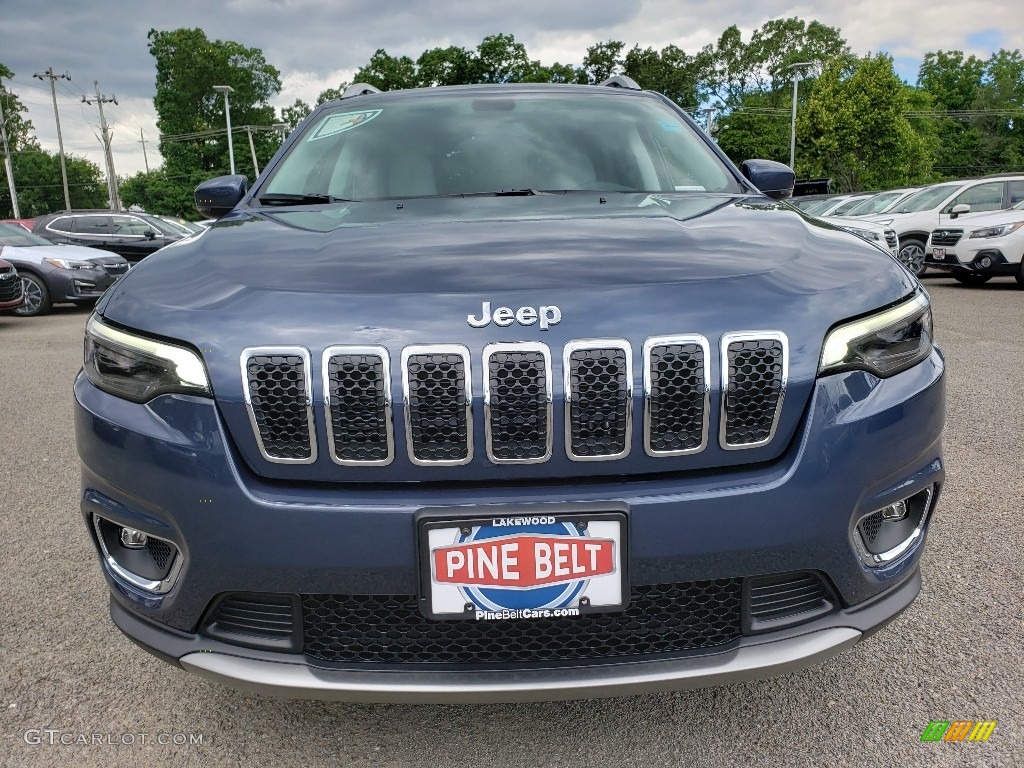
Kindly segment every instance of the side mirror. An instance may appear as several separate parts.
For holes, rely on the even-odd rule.
[[[241,175],[228,175],[214,178],[203,182],[197,186],[194,193],[196,206],[200,213],[209,218],[220,218],[228,214],[246,194],[248,189],[248,181],[246,177]]]
[[[151,240],[155,239],[156,235],[156,232],[152,230],[148,230],[144,233],[147,238],[147,239]]]
[[[971,212],[971,205],[961,203],[953,206],[950,212],[951,218],[957,218],[961,214],[965,214]]]
[[[792,196],[796,181],[794,171],[784,164],[775,161],[760,159],[753,159],[742,162],[741,172],[756,188],[768,196],[778,200],[786,199]]]

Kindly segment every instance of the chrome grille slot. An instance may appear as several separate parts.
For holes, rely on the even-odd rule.
[[[473,454],[471,372],[469,353],[465,347],[456,345],[420,345],[406,347],[402,354],[403,386],[407,442],[409,459],[415,464],[440,465],[460,465],[470,462]]]
[[[652,337],[645,342],[643,353],[645,400],[644,443],[646,452],[652,456],[675,456],[700,452],[706,447],[709,421],[710,374],[709,367],[710,357],[708,341],[702,335],[671,337]]]
[[[632,399],[632,352],[629,343],[620,339],[596,339],[570,342],[565,346],[563,363],[565,398],[565,435],[567,456],[573,461],[590,461],[616,459],[626,456],[630,450]]]
[[[954,246],[959,242],[963,235],[963,230],[937,230],[932,233],[931,240],[931,245],[935,246],[946,247]]]
[[[244,350],[241,359],[244,392],[249,415],[259,449],[264,458],[274,463],[313,463],[316,459],[316,443],[313,422],[309,352],[303,347],[257,347]]]
[[[385,466],[393,460],[393,434],[389,355],[384,347],[354,347],[336,346],[324,350],[322,368],[324,383],[328,441],[332,460],[339,465]]]
[[[487,457],[495,463],[537,463],[546,461],[551,457],[552,439],[551,409],[552,395],[550,353],[545,344],[525,343],[490,344],[483,349],[485,425]]]
[[[785,334],[775,331],[724,334],[722,341],[722,421],[720,431],[721,446],[728,450],[754,448],[770,443],[778,424],[788,378],[788,342]]]

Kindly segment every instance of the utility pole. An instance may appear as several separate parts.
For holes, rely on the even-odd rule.
[[[2,101],[0,97],[0,137],[2,137],[2,141],[4,156],[4,163],[12,204],[13,214],[14,218],[21,218],[19,208],[13,173],[13,169],[10,154],[5,119],[3,114]]]
[[[795,127],[796,121],[797,101],[798,85],[801,78],[802,70],[813,65],[811,62],[796,62],[785,67],[793,72],[793,88],[792,107],[791,130],[790,153],[790,168],[795,171],[795,147],[796,131]]]
[[[225,108],[230,170],[231,175],[235,175],[235,163],[233,153],[233,147],[231,123],[230,111],[229,94],[234,92],[233,87],[226,85],[214,85],[213,90],[224,95]]]
[[[257,177],[259,176],[260,172],[252,135],[252,126],[247,125],[245,128],[247,134],[256,176]]]
[[[116,95],[108,98],[100,94],[98,81],[94,81],[95,93],[95,101],[98,107],[100,122],[100,127],[104,149],[104,154],[106,163],[109,198],[111,210],[120,211],[121,209],[117,180],[114,168],[111,146],[111,132],[107,126],[103,110],[103,103],[112,103],[117,105]],[[83,95],[81,101],[88,104],[92,105],[93,101]]]
[[[37,79],[50,81],[56,124],[59,149],[59,154],[62,177],[63,189],[65,205],[65,210],[70,210],[71,207],[67,176],[65,156],[62,139],[55,89],[55,82],[59,79],[64,79],[71,80],[69,73],[66,72],[60,75],[56,75],[51,67],[44,72],[33,74]]]
[[[140,126],[140,142],[142,145],[144,156],[145,169],[147,174],[149,173],[148,161],[148,157],[146,151],[146,141],[144,137],[143,129]]]
[[[711,136],[712,118],[713,114],[717,111],[717,107],[712,106],[703,108],[702,110],[705,114],[705,132],[709,137]]]

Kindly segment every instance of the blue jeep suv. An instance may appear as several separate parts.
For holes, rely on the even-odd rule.
[[[363,84],[313,111],[251,187],[239,176],[215,178],[195,190],[199,209],[219,219],[208,231],[151,255],[105,294],[86,326],[84,369],[75,382],[77,447],[83,463],[81,509],[110,589],[112,619],[132,640],[166,661],[227,685],[285,696],[384,702],[472,702],[585,698],[712,685],[795,670],[846,650],[905,610],[920,590],[919,558],[943,480],[944,361],[933,340],[929,297],[914,277],[884,250],[789,207],[793,173],[777,163],[750,160],[738,170],[676,105],[620,76],[601,86],[516,85],[439,88],[383,93]]]

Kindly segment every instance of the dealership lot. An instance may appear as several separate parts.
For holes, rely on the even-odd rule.
[[[0,484],[5,510],[0,522],[0,715],[3,719],[0,764],[23,765],[435,765],[440,766],[709,765],[1024,765],[1024,673],[1020,661],[1024,632],[1024,508],[1024,409],[1019,402],[1024,359],[1023,294],[1012,280],[996,280],[982,288],[965,288],[942,276],[925,279],[934,301],[936,333],[949,363],[946,447],[948,478],[923,562],[924,590],[907,614],[853,650],[814,668],[779,678],[701,691],[590,702],[499,706],[435,707],[374,706],[283,701],[236,693],[170,667],[136,648],[113,627],[107,615],[106,588],[77,508],[78,468],[72,429],[71,382],[79,367],[86,310],[60,307],[51,316],[29,319],[0,316]],[[999,723],[988,743],[920,743],[921,732],[933,720],[995,720]]]

